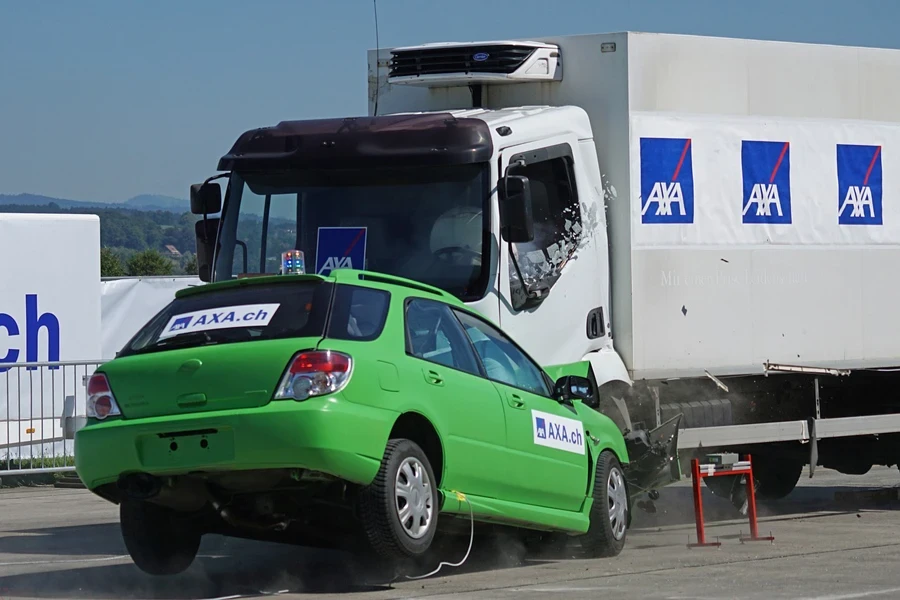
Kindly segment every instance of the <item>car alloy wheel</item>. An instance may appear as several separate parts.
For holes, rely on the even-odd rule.
[[[435,536],[438,519],[438,491],[432,466],[421,447],[410,439],[395,438],[388,441],[380,468],[374,480],[360,492],[359,503],[361,524],[371,548],[379,557],[391,561],[420,557],[427,552]]]
[[[627,505],[628,501],[624,478],[621,471],[618,468],[614,467],[610,469],[607,484],[607,493],[609,509],[609,517],[612,533],[616,540],[621,540],[625,535],[627,524]]]
[[[590,521],[588,531],[580,537],[582,546],[589,556],[596,558],[616,556],[623,550],[626,539],[630,509],[629,504],[630,500],[627,485],[621,465],[613,452],[609,450],[603,450],[597,458],[593,491],[593,501],[589,516]]]
[[[414,457],[410,456],[404,459],[397,471],[395,482],[395,507],[399,521],[407,535],[414,539],[419,539],[428,533],[433,516],[434,508],[432,490],[432,484],[424,465]]]

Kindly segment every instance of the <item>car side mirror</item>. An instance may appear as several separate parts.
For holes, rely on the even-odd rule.
[[[593,390],[593,386],[590,380],[584,377],[570,375],[559,378],[556,382],[554,388],[554,398],[561,402],[570,403],[574,400],[579,400],[591,408],[595,408],[599,405]]]
[[[220,183],[215,182],[207,182],[200,184],[193,184],[190,189],[190,193],[191,213],[197,215],[205,215],[218,213],[221,209],[222,204]]]
[[[502,179],[500,208],[501,236],[507,241],[513,243],[525,243],[534,240],[533,223],[532,200],[528,177],[507,175]]]
[[[216,248],[217,235],[219,226],[220,218],[208,218],[199,220],[195,224],[196,248],[196,255],[198,270],[198,275],[202,282],[210,282],[212,274],[212,263]]]

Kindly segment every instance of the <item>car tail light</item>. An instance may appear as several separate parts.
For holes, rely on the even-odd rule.
[[[300,353],[294,356],[283,376],[275,395],[276,400],[291,399],[300,401],[313,397],[337,392],[344,388],[350,379],[352,368],[352,360],[350,356],[336,351],[326,350],[324,351],[309,351]]]
[[[86,411],[88,417],[102,420],[110,416],[120,416],[121,412],[113,395],[106,375],[102,373],[96,373],[91,376],[88,385],[88,395]]]

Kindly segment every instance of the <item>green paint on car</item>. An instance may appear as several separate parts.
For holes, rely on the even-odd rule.
[[[469,510],[479,524],[510,524],[533,536],[547,531],[576,536],[593,556],[612,556],[622,551],[630,509],[624,476],[629,463],[625,440],[614,422],[596,409],[588,363],[543,370],[498,328],[451,295],[428,285],[380,274],[340,269],[327,276],[285,275],[234,280],[184,289],[130,340],[115,359],[101,366],[89,382],[89,423],[76,433],[76,470],[90,491],[120,506],[123,537],[135,564],[148,573],[171,574],[187,569],[195,557],[201,535],[211,533],[374,552],[393,561],[423,555],[438,531],[468,531]]]

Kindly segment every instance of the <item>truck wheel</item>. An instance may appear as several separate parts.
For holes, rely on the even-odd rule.
[[[704,477],[703,481],[706,486],[715,495],[726,499],[730,499],[736,483],[742,485],[739,481],[741,477],[736,475],[733,476]]]
[[[432,468],[425,454],[418,445],[408,439],[391,439],[387,445],[380,469],[373,482],[361,491],[359,508],[364,531],[373,550],[382,559],[394,561],[423,556],[430,547],[436,531],[438,515],[438,492]]]
[[[618,555],[624,547],[629,516],[629,500],[623,470],[618,460],[611,451],[605,450],[598,456],[593,494],[593,503],[590,514],[590,523],[588,532],[581,537],[581,545],[590,557],[610,557]]]
[[[784,498],[792,492],[798,482],[803,470],[803,464],[795,461],[774,459],[761,456],[759,458],[753,457],[753,467],[756,486],[755,490],[757,498],[764,500],[772,500]]]
[[[135,565],[141,570],[151,575],[174,575],[182,572],[190,566],[196,557],[202,536],[187,519],[178,519],[174,511],[149,502],[125,500],[120,503],[120,525],[124,543]]]

